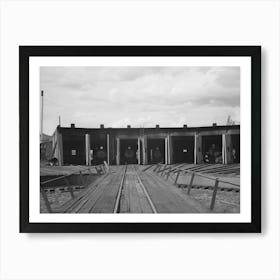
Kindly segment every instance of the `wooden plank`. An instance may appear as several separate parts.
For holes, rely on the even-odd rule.
[[[95,190],[98,185],[106,178],[106,175],[103,175],[91,184],[84,190],[80,192],[80,193],[74,200],[70,200],[63,204],[63,205],[55,211],[58,213],[64,213],[68,211],[69,211],[70,207],[71,207],[80,202],[80,200],[87,196],[90,193]]]
[[[174,186],[170,182],[166,181],[155,173],[151,172],[140,172],[138,167],[131,165],[128,168],[126,177],[124,183],[123,189],[121,193],[121,202],[120,213],[152,213],[152,208],[137,176],[138,174],[152,202],[159,213],[186,213],[209,212],[209,209],[202,207],[197,201],[190,197]],[[124,172],[124,167],[122,166],[112,167],[111,173],[107,173],[106,177],[96,185],[88,188],[71,202],[68,203],[61,209],[69,213],[113,213],[116,199],[118,195],[119,188]]]
[[[141,212],[144,213],[153,213],[153,211],[150,205],[144,192],[139,183],[140,182],[136,182],[136,184],[135,186],[138,194],[140,206],[141,208]]]
[[[81,206],[76,211],[80,213],[90,213],[94,212],[93,209],[98,200],[100,200],[105,190],[106,186],[110,185],[113,181],[115,179],[115,175],[110,175],[112,176],[107,176],[106,179],[101,182],[95,192],[91,193],[88,197],[86,197]]]
[[[202,206],[199,202],[189,197],[185,194],[179,189],[169,184],[160,177],[151,173],[140,173],[139,175],[143,182],[158,212],[163,213],[185,213],[210,212],[207,208]]]
[[[121,213],[129,213],[130,203],[129,198],[129,194],[126,184],[124,184],[124,187],[121,195],[120,212]]]
[[[141,207],[138,193],[136,187],[137,182],[136,179],[136,175],[134,174],[130,174],[128,175],[127,176],[127,182],[129,191],[130,203],[130,213],[141,213],[142,211]],[[135,174],[135,171],[134,172]]]
[[[114,211],[115,202],[117,197],[118,192],[120,183],[121,183],[123,172],[123,168],[118,172],[112,175],[110,183],[105,184],[105,181],[104,184],[102,193],[100,196],[98,200],[96,200],[93,206],[90,210],[91,213],[113,213]]]
[[[137,173],[138,167],[134,166],[128,166],[128,168],[122,193],[122,198],[121,202],[120,213],[153,213],[152,208],[151,208],[146,196],[139,182],[137,177]]]
[[[147,191],[147,190],[140,178],[138,174],[136,174],[137,178],[137,180],[139,183],[145,195],[150,207],[151,208],[153,213],[157,213],[157,210],[148,192]]]

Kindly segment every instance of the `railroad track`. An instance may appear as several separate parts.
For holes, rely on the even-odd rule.
[[[124,186],[126,182],[127,172],[128,166],[126,165],[123,173],[121,181],[119,187],[117,196],[114,207],[114,213],[120,213],[121,204],[121,200],[122,194],[124,190]],[[152,213],[158,213],[156,208],[148,192],[139,175],[136,166],[133,166],[135,173],[132,174],[135,175],[136,179],[144,194],[152,211]]]
[[[74,198],[68,201],[54,211],[57,213],[143,213],[186,213],[209,212],[209,211],[184,194],[176,188],[172,188],[165,180],[158,180],[159,178],[151,173],[145,173],[140,170],[138,166],[134,165],[119,166],[121,167],[112,168],[110,172],[99,178],[88,188],[83,191]]]

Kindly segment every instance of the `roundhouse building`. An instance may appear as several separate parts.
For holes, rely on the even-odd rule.
[[[98,128],[78,128],[72,123],[70,127],[63,127],[57,126],[53,136],[53,155],[57,158],[60,165],[94,165],[106,162],[111,165],[134,164],[148,164],[163,163],[167,164],[186,163],[194,164],[207,163],[221,163],[225,164],[234,163],[239,163],[240,157],[240,125],[217,126],[216,124],[206,127],[189,127],[185,125],[182,127],[162,128],[158,125],[152,128],[135,128],[128,125],[127,128],[107,128],[102,125]]]

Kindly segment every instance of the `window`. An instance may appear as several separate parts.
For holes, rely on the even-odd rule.
[[[77,151],[74,149],[71,150],[71,155],[74,156],[76,156],[77,155]]]

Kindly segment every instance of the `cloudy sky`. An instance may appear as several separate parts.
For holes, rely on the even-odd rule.
[[[41,90],[44,90],[44,133],[49,134],[53,133],[58,123],[58,116],[61,115],[61,126],[70,126],[70,123],[75,123],[77,127],[88,127],[93,128],[103,124],[107,127],[125,127],[129,124],[134,127],[153,127],[158,124],[163,127],[180,127],[184,124],[191,126],[208,126],[215,122],[221,125],[225,124],[229,115],[236,122],[240,122],[240,67],[40,67],[40,82]]]

